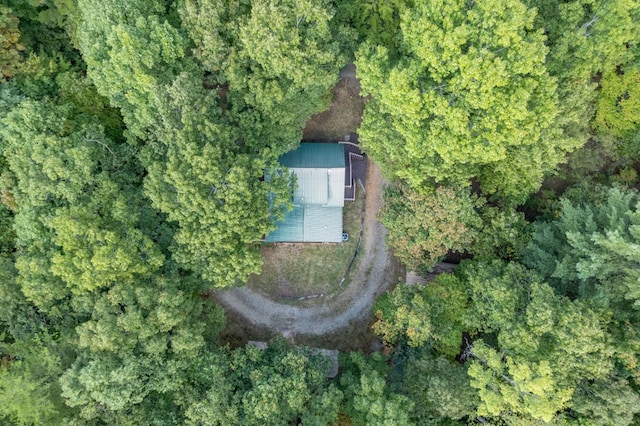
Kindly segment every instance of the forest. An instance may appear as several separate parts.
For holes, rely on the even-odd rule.
[[[0,425],[33,425],[603,425],[640,425],[640,0],[2,0],[0,12]],[[379,166],[387,181],[381,220],[388,230],[387,244],[407,269],[427,273],[445,259],[457,258],[459,266],[424,286],[398,285],[375,301],[373,329],[387,350],[341,353],[339,376],[326,378],[327,360],[306,347],[275,337],[266,350],[230,345],[219,337],[227,322],[224,310],[208,294],[240,285],[263,268],[259,241],[291,207],[289,175],[273,173],[279,157],[297,146],[308,118],[326,109],[341,68],[354,61],[366,103],[358,133],[362,151]]]

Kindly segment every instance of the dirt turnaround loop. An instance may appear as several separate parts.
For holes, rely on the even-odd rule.
[[[386,249],[384,241],[386,230],[376,217],[382,205],[382,187],[384,183],[379,168],[370,161],[366,186],[367,194],[364,227],[364,243],[362,257],[344,291],[331,298],[320,298],[317,305],[305,307],[287,305],[276,302],[246,287],[216,293],[215,297],[226,310],[230,310],[256,326],[263,327],[289,338],[299,335],[312,335],[319,336],[337,332],[369,316],[374,301],[377,296],[397,283],[399,274],[391,255]]]

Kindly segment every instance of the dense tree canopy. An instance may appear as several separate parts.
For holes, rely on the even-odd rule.
[[[145,147],[142,151],[148,174],[145,184],[146,192],[156,208],[168,214],[169,219],[180,224],[174,239],[178,246],[174,249],[175,259],[186,267],[197,272],[216,287],[230,286],[246,280],[251,273],[260,273],[261,259],[255,242],[273,229],[273,221],[282,217],[289,201],[290,182],[285,175],[274,175],[272,179],[263,179],[266,170],[276,168],[275,158],[270,153],[266,159],[249,147],[238,144],[236,128],[225,122],[210,92],[204,92],[188,76],[182,75],[169,90],[167,102],[161,106],[165,120],[162,130],[162,139],[171,143],[159,145],[164,152],[161,156],[151,147]]]
[[[640,287],[639,104],[640,3],[634,0],[509,1],[313,0],[5,0],[0,13],[0,424],[288,425],[556,424],[635,425],[640,417]],[[359,133],[363,150],[379,163],[389,182],[380,219],[388,230],[387,243],[406,267],[425,273],[444,258],[472,258],[423,286],[399,285],[376,300],[372,327],[384,346],[383,352],[341,354],[339,376],[327,378],[329,360],[313,350],[275,337],[264,350],[224,337],[225,315],[210,293],[244,283],[262,264],[259,241],[291,207],[291,179],[277,171],[279,156],[297,146],[308,117],[326,108],[341,67],[354,57],[367,104]]]
[[[121,109],[133,145],[140,139],[146,141],[140,157],[149,174],[144,188],[155,206],[177,224],[175,259],[217,287],[235,285],[260,270],[261,260],[254,243],[270,231],[288,206],[288,181],[281,176],[263,180],[264,172],[275,168],[278,156],[292,148],[299,139],[303,124],[310,115],[325,105],[326,94],[336,79],[337,68],[343,61],[336,38],[330,31],[331,14],[327,4],[320,2],[256,2],[249,8],[239,4],[222,7],[215,2],[187,1],[180,4],[179,13],[185,28],[178,27],[179,22],[162,17],[165,10],[161,2],[120,4],[81,2],[82,21],[78,34],[90,73],[100,91]],[[205,21],[199,19],[203,12],[215,10]]]
[[[467,402],[476,399],[475,414],[459,405],[460,413],[451,413],[434,408],[417,412],[415,416],[433,416],[437,411],[441,417],[457,418],[458,414],[514,424],[539,421],[550,422],[560,419],[575,405],[576,411],[590,418],[582,399],[572,400],[573,396],[595,381],[606,381],[615,376],[620,398],[636,398],[625,379],[615,367],[616,349],[610,346],[612,336],[608,329],[608,317],[584,300],[572,301],[556,293],[533,272],[518,264],[490,263],[466,263],[452,276],[442,276],[425,288],[400,287],[380,302],[376,329],[390,344],[399,341],[416,348],[405,362],[410,370],[427,368],[436,361],[448,368],[440,373],[453,375],[442,380],[456,380],[448,386],[464,386],[465,392],[475,389]],[[407,391],[414,399],[426,398],[434,389],[418,385],[414,377],[406,375]],[[447,365],[442,356],[464,362],[463,366]],[[612,409],[611,415],[619,417],[623,414]],[[460,374],[467,369],[468,379]],[[432,358],[440,356],[440,362]]]
[[[3,79],[11,77],[15,74],[17,65],[20,61],[21,52],[24,48],[19,41],[20,37],[20,33],[18,27],[19,20],[10,8],[4,6],[0,6],[0,48],[0,75]]]
[[[423,2],[404,13],[396,53],[380,46],[366,45],[359,52],[357,62],[364,92],[373,96],[365,111],[361,132],[364,146],[381,165],[388,176],[404,180],[417,189],[440,183],[468,184],[471,178],[478,178],[482,191],[520,200],[540,185],[543,173],[553,168],[576,145],[564,139],[556,124],[558,105],[555,82],[545,69],[545,39],[541,31],[534,28],[535,12],[517,1],[468,3],[467,2]]]

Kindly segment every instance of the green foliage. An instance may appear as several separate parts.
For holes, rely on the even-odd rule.
[[[4,6],[0,6],[0,78],[7,79],[14,76],[21,60],[21,53],[25,47],[19,42],[20,36],[20,32],[18,28],[19,19],[10,8]]]
[[[164,5],[160,1],[144,2],[129,2],[125,4],[115,1],[96,2],[80,1],[79,6],[81,17],[78,33],[80,47],[88,67],[88,73],[100,93],[109,98],[113,106],[120,108],[128,130],[133,136],[145,139],[158,123],[159,116],[156,103],[156,96],[163,91],[165,85],[170,84],[177,73],[190,66],[190,61],[185,57],[188,40],[179,30],[171,26],[161,15],[164,11]]]
[[[415,420],[417,424],[447,424],[447,420],[460,420],[473,417],[478,403],[475,391],[470,385],[467,371],[468,365],[452,361],[444,356],[436,356],[429,350],[423,350],[422,352],[408,359],[404,368],[404,378],[400,390],[415,403],[414,409],[411,413],[411,419]]]
[[[400,28],[400,15],[407,9],[413,6],[413,0],[394,0],[390,1],[372,0],[361,0],[351,1],[343,0],[338,3],[339,13],[344,15],[343,19],[347,20],[357,31],[361,38],[375,44],[384,45],[388,47],[392,47]]]
[[[184,28],[195,45],[194,54],[202,64],[205,69],[216,74],[219,83],[224,83],[223,71],[227,68],[232,50],[236,40],[236,22],[249,12],[249,4],[240,0],[231,1],[211,0],[184,0],[179,3],[178,11]]]
[[[527,5],[538,8],[537,25],[545,30],[549,50],[547,65],[552,76],[558,78],[561,113],[559,119],[566,137],[573,138],[578,143],[584,143],[589,137],[589,122],[593,117],[597,86],[591,79],[601,74],[603,85],[609,85],[608,81],[619,66],[625,67],[636,60],[638,43],[640,39],[636,29],[640,21],[640,7],[636,1],[618,0],[603,1],[595,0],[576,0],[561,2],[530,0]],[[606,93],[609,89],[600,94],[599,107],[600,119],[606,119],[606,105],[611,103]]]
[[[203,337],[206,326],[219,330],[221,325],[202,321],[203,300],[193,294],[198,287],[198,283],[188,278],[183,278],[174,273],[154,278],[117,284],[101,295],[97,296],[90,306],[91,319],[77,326],[77,345],[82,354],[70,369],[65,372],[61,379],[63,396],[69,406],[78,408],[84,420],[95,420],[100,418],[108,422],[127,418],[130,409],[135,408],[144,412],[144,405],[158,393],[175,400],[191,376],[191,361],[202,356],[205,343]]]
[[[229,66],[224,75],[230,86],[230,100],[238,112],[248,107],[258,113],[260,121],[269,125],[260,127],[261,138],[286,152],[300,139],[303,125],[312,114],[326,109],[330,100],[329,95],[338,78],[338,71],[346,62],[346,57],[342,54],[339,39],[344,35],[343,31],[331,25],[334,12],[329,2],[325,0],[257,0],[252,2],[250,14],[241,20],[236,33],[237,43],[230,57]]]
[[[469,297],[472,301],[469,324],[482,332],[495,334],[500,348],[530,361],[545,359],[554,370],[554,378],[561,383],[575,383],[578,379],[602,377],[614,368],[611,362],[612,351],[608,348],[604,322],[600,318],[599,313],[580,302],[572,302],[562,296],[557,296],[547,284],[538,282],[539,278],[521,265],[515,263],[505,264],[495,262],[489,263],[466,264],[459,272],[465,279]]]
[[[9,257],[15,246],[15,233],[13,229],[13,215],[8,206],[12,202],[10,194],[7,190],[3,188],[1,196],[3,201],[0,205],[0,257]]]
[[[509,424],[517,422],[518,416],[548,423],[553,421],[559,411],[563,410],[568,406],[572,393],[570,389],[558,388],[552,369],[546,360],[532,363],[521,363],[507,355],[504,360],[501,354],[486,346],[480,340],[475,342],[473,351],[475,359],[469,366],[470,385],[478,390],[478,395],[481,401],[476,412],[480,416],[498,418],[502,417]]]
[[[325,378],[323,369],[313,365],[313,359],[290,352],[278,358],[271,358],[260,367],[256,368],[250,368],[240,373],[240,377],[247,377],[250,381],[250,387],[242,397],[242,406],[246,416],[247,424],[282,424],[286,422],[290,422],[300,416],[303,423],[322,424],[334,421],[337,416],[338,403],[341,395],[333,386],[323,391]],[[314,395],[317,391],[321,395]]]
[[[613,351],[609,346],[606,324],[600,317],[600,313],[581,302],[573,302],[556,294],[548,285],[536,282],[536,276],[520,265],[512,264],[501,266],[496,262],[489,267],[481,264],[467,266],[461,271],[471,284],[472,315],[479,315],[470,324],[483,325],[479,328],[486,333],[490,331],[497,339],[498,348],[493,349],[481,340],[474,341],[467,351],[473,360],[468,368],[472,386],[477,389],[481,401],[477,415],[507,418],[514,415],[518,418],[550,422],[565,409],[571,406],[571,397],[578,384],[597,379],[601,380],[614,372]],[[485,281],[484,291],[477,285]]]
[[[3,347],[0,341],[0,356],[2,356],[2,365],[0,365],[0,422],[3,418],[14,424],[22,425],[39,424],[59,424],[62,420],[63,416],[72,412],[65,406],[60,398],[60,390],[56,379],[64,369],[59,346],[65,343],[56,342],[50,335],[37,335],[27,340],[22,340],[8,347]]]
[[[424,273],[428,272],[450,252],[470,253],[480,258],[513,258],[527,242],[526,224],[522,214],[507,206],[494,206],[472,193],[470,189],[440,186],[434,190],[416,191],[405,185],[387,187],[384,195],[385,205],[381,215],[382,222],[389,231],[387,241],[394,250],[394,254],[410,269]]]
[[[597,381],[579,386],[573,397],[573,401],[572,410],[581,416],[588,418],[593,425],[625,425],[634,424],[634,416],[640,412],[640,397],[636,391],[633,390],[625,380],[614,379],[603,381]]]
[[[385,48],[366,45],[357,54],[357,64],[364,93],[374,96],[366,107],[360,132],[363,146],[380,165],[387,176],[407,181],[414,189],[435,183],[468,185],[471,178],[477,178],[484,193],[496,193],[504,199],[521,202],[526,195],[539,187],[544,173],[553,169],[577,143],[562,137],[556,121],[559,112],[555,81],[549,76],[544,65],[546,49],[542,33],[533,29],[534,12],[516,1],[471,3],[458,2],[422,2],[403,15],[397,53],[392,54]]]
[[[516,257],[519,252],[525,247],[529,240],[529,225],[524,218],[524,214],[518,211],[512,206],[499,205],[495,206],[490,203],[482,205],[478,212],[482,220],[480,228],[475,231],[476,233],[474,243],[466,249],[476,258],[481,259],[486,259],[497,258],[505,260],[510,260]]]
[[[178,246],[174,249],[175,260],[198,273],[215,287],[221,288],[244,282],[251,273],[259,273],[262,264],[256,241],[273,229],[275,221],[283,217],[290,199],[290,182],[287,176],[275,176],[269,180],[263,179],[264,171],[277,166],[267,147],[255,153],[249,140],[246,147],[238,144],[234,126],[225,125],[214,95],[198,87],[198,83],[185,75],[180,77],[170,89],[162,111],[165,121],[162,131],[162,141],[171,141],[159,146],[165,153],[161,156],[150,147],[144,151],[143,160],[149,169],[145,190],[155,207],[168,214],[168,219],[180,224],[174,239]]]
[[[344,414],[352,424],[442,424],[460,421],[513,424],[572,421],[587,424],[629,424],[637,418],[640,380],[638,302],[639,200],[635,191],[573,189],[559,206],[549,203],[551,222],[536,225],[533,241],[521,259],[534,270],[492,258],[513,259],[527,238],[526,224],[514,208],[567,153],[585,141],[591,124],[598,140],[594,149],[573,157],[574,179],[582,179],[611,159],[617,180],[631,186],[637,178],[630,166],[637,155],[636,97],[639,2],[624,0],[529,1],[454,2],[286,0],[186,0],[176,1],[8,0],[0,8],[0,191],[0,351],[0,421],[21,424],[333,424]],[[384,221],[390,231],[389,241],[403,261],[416,269],[428,269],[451,249],[477,257],[424,287],[399,287],[377,301],[375,331],[396,348],[392,373],[383,357],[344,356],[339,384],[326,380],[326,359],[276,341],[267,348],[217,349],[217,335],[224,323],[223,311],[203,297],[204,288],[237,285],[261,266],[257,242],[289,208],[290,180],[270,173],[279,155],[294,147],[309,116],[327,106],[328,94],[349,54],[351,32],[339,26],[349,20],[367,42],[358,53],[358,72],[369,98],[361,132],[364,146],[396,185],[388,194]]]
[[[327,107],[329,91],[336,81],[340,67],[347,61],[341,50],[345,29],[333,24],[334,11],[328,1],[320,0],[264,0],[252,2],[250,6],[243,2],[221,2],[217,0],[186,0],[178,7],[183,25],[196,46],[194,53],[202,63],[204,70],[210,73],[206,85],[217,90],[223,106],[234,122],[265,146],[270,146],[279,154],[290,150],[300,139],[302,128],[309,116]]]
[[[530,6],[538,9],[538,24],[545,29],[550,47],[550,57],[548,62],[551,72],[562,80],[572,80],[579,84],[588,80],[598,72],[613,72],[617,66],[626,64],[633,61],[640,37],[636,30],[640,17],[640,6],[636,1],[614,0],[604,2],[596,0],[574,0],[566,2],[553,2],[538,0],[527,1]]]
[[[602,201],[580,203],[567,200],[561,201],[562,209],[558,220],[536,224],[532,241],[523,254],[523,262],[536,269],[563,293],[573,297],[589,298],[603,307],[616,307],[615,313],[617,318],[625,320],[632,314],[631,305],[637,309],[640,295],[638,288],[638,272],[636,266],[639,260],[637,246],[639,237],[640,215],[637,193],[635,191],[613,188],[602,193]]]
[[[75,112],[71,105],[58,106],[49,104],[24,101],[3,119],[2,137],[5,143],[4,154],[16,181],[13,193],[18,209],[15,220],[17,245],[21,250],[15,265],[21,273],[19,279],[23,292],[43,310],[57,309],[56,302],[66,297],[70,291],[81,292],[103,287],[121,279],[130,279],[133,275],[156,270],[162,263],[162,256],[151,240],[136,229],[140,214],[134,210],[136,191],[129,186],[135,179],[127,146],[113,145],[104,135],[101,127],[93,120]]]
[[[429,271],[450,252],[467,252],[483,258],[499,257],[505,259],[511,259],[526,243],[527,237],[526,224],[522,214],[509,207],[503,206],[496,207],[486,203],[484,199],[470,193],[470,189],[456,189],[448,187],[438,187],[433,192],[421,193],[404,186],[388,188],[385,193],[385,208],[382,214],[382,220],[389,231],[387,240],[394,249],[394,253],[411,269],[423,272]]]
[[[470,316],[468,324],[482,333],[494,333],[502,329],[507,328],[516,323],[523,313],[529,285],[536,278],[529,271],[517,264],[513,263],[506,264],[495,260],[479,263],[469,263],[461,265],[456,274],[463,278],[467,295],[473,302],[472,308],[468,314]]]
[[[638,196],[636,191],[612,188],[587,193],[590,197],[584,197],[584,192],[577,192],[577,200],[563,200],[559,219],[536,224],[533,240],[523,254],[523,261],[535,268],[562,293],[579,300],[587,301],[602,310],[601,316],[609,321],[607,329],[611,336],[611,347],[620,365],[622,378],[632,378],[637,382],[640,377],[637,353],[640,343],[639,334],[640,326],[637,320],[639,278],[637,269],[638,223]]]
[[[305,425],[323,425],[335,422],[342,393],[326,381],[326,363],[324,359],[301,348],[288,347],[279,342],[272,342],[266,350],[262,351],[254,347],[241,348],[232,352],[227,360],[219,359],[217,365],[209,378],[210,385],[202,399],[193,402],[186,411],[190,424],[223,425],[230,424],[255,425],[277,425],[299,423]]]
[[[154,242],[137,227],[139,216],[132,213],[127,204],[133,200],[122,195],[121,189],[112,183],[104,180],[96,182],[97,187],[90,202],[85,205],[59,209],[55,217],[48,224],[56,233],[54,242],[61,250],[52,257],[51,272],[65,281],[75,292],[90,291],[109,286],[115,283],[132,280],[136,277],[157,271],[164,262],[164,257]]]
[[[395,255],[412,270],[428,271],[450,251],[463,251],[472,244],[475,238],[475,232],[483,224],[476,210],[482,203],[477,196],[471,195],[469,190],[441,187],[425,194],[402,186],[400,187],[388,187],[385,193],[385,206],[383,210],[382,221],[389,231],[387,241],[394,250]]]
[[[454,420],[467,416],[495,423],[516,424],[557,421],[572,404],[572,397],[577,388],[593,381],[602,381],[616,374],[616,359],[622,360],[622,349],[612,348],[607,321],[599,311],[582,301],[573,301],[558,295],[533,272],[516,263],[477,261],[463,263],[453,275],[444,274],[423,288],[398,288],[377,303],[379,322],[374,327],[383,338],[393,343],[406,339],[407,344],[418,349],[411,351],[404,361],[402,380],[398,386],[416,401],[430,400],[414,414],[420,419],[428,418],[432,421]],[[450,390],[459,388],[466,401],[455,400]],[[427,378],[416,375],[416,370],[430,372]],[[455,356],[464,365],[451,364]],[[462,377],[468,369],[468,379]],[[435,407],[434,400],[442,402]]]
[[[95,353],[108,352],[125,354],[134,353],[142,353],[148,358],[160,357],[165,351],[178,356],[193,356],[204,344],[202,336],[204,325],[199,319],[203,302],[190,293],[198,286],[189,280],[170,275],[137,283],[125,282],[114,286],[101,297],[97,297],[93,305],[91,319],[75,328],[78,335],[78,346]],[[212,327],[217,328],[216,324],[206,324]]]
[[[186,1],[179,4],[177,10],[185,29],[178,28],[167,18],[160,2],[108,3],[79,2],[83,18],[78,35],[91,75],[99,90],[121,109],[131,143],[137,143],[133,137],[148,140],[140,158],[149,172],[144,189],[154,206],[178,225],[172,255],[181,265],[196,272],[215,287],[222,288],[240,283],[261,269],[261,259],[255,242],[270,231],[288,207],[290,182],[283,176],[268,180],[263,179],[265,172],[275,168],[278,156],[293,147],[307,118],[325,105],[323,98],[335,81],[338,67],[343,60],[328,24],[332,16],[326,4],[306,1],[273,1],[253,4],[250,10],[239,4],[224,5],[205,22],[198,20],[202,13],[216,9],[217,2]],[[189,34],[196,46],[195,55],[205,66],[202,70],[191,55]],[[226,46],[232,39],[234,43],[232,52]]]
[[[23,56],[34,54],[46,56],[57,56],[73,64],[79,69],[83,68],[82,58],[76,48],[73,40],[75,27],[76,7],[74,0],[6,0],[2,3],[13,11],[13,15],[19,19],[19,49]],[[14,77],[18,77],[22,71],[22,65],[20,60],[14,70]]]
[[[640,73],[637,68],[632,68],[623,73],[609,72],[603,75],[601,82],[600,97],[598,103],[598,107],[594,122],[595,129],[606,134],[608,133],[614,136],[623,137],[638,129],[640,122],[638,118],[640,111]]]
[[[374,307],[376,313],[377,321],[373,326],[374,331],[390,346],[400,342],[406,341],[409,346],[418,347],[428,343],[450,358],[454,358],[459,352],[462,339],[462,333],[466,326],[467,296],[462,282],[452,274],[441,274],[431,283],[423,287],[402,285],[395,288],[391,293],[387,293],[379,299]]]
[[[390,392],[385,382],[380,358],[374,357],[367,359],[361,354],[352,351],[347,357],[343,358],[341,364],[344,371],[340,378],[340,386],[345,391],[346,400],[343,408],[353,425],[410,425],[409,414],[413,407],[413,403],[405,396]]]
[[[0,299],[4,305],[0,311],[0,330],[7,332],[5,342],[18,342],[29,341],[34,338],[33,336],[46,331],[57,334],[60,330],[60,325],[46,315],[27,300],[16,283],[17,272],[13,263],[10,259],[0,257]],[[0,346],[4,343],[0,339]]]
[[[637,67],[627,69],[624,73],[612,71],[604,74],[601,81],[601,85],[593,127],[598,133],[598,137],[602,139],[613,157],[630,164],[639,158],[640,144],[640,88],[640,73]]]

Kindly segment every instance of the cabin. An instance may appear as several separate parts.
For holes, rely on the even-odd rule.
[[[276,224],[276,229],[266,236],[266,242],[311,242],[338,243],[343,241],[343,210],[345,198],[345,185],[346,177],[351,177],[351,171],[347,175],[344,145],[336,143],[301,143],[298,148],[281,156],[279,160],[280,164],[286,167],[296,176],[297,184],[292,196],[293,204],[293,209],[287,213],[284,219]]]

